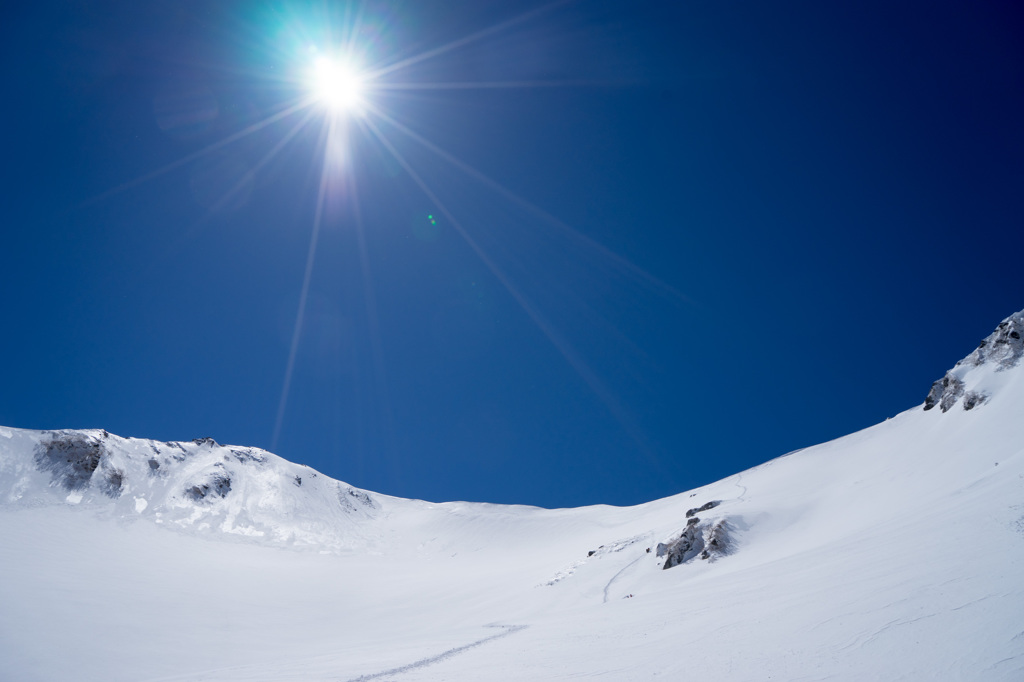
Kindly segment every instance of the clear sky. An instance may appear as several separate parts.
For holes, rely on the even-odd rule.
[[[861,429],[922,401],[931,383],[1024,302],[1024,17],[1016,2],[753,0],[687,2],[431,0],[290,3],[217,0],[42,2],[0,10],[0,52],[4,68],[0,210],[4,252],[0,272],[0,424],[26,428],[105,428],[120,435],[176,440],[212,435],[218,442],[261,446],[358,486],[399,496],[560,506],[639,503],[709,482],[792,450]],[[318,58],[354,72],[362,87],[352,106],[332,107],[311,85]]]

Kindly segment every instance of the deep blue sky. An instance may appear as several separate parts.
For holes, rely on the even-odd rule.
[[[623,2],[570,1],[382,78],[391,84],[544,82],[545,87],[388,90],[369,95],[373,105],[495,182],[485,185],[372,113],[366,115],[436,195],[430,200],[368,127],[353,122],[349,161],[328,186],[293,375],[275,452],[355,485],[400,496],[556,505],[639,503],[709,482],[792,450],[861,429],[922,401],[931,383],[1007,315],[1024,307],[1024,22],[1016,3],[884,0],[841,4],[816,1]],[[119,435],[181,440],[210,435],[222,442],[271,448],[313,227],[323,152],[321,110],[269,162],[260,163],[306,113],[300,112],[141,183],[108,193],[263,120],[305,93],[295,76],[308,66],[309,49],[345,32],[343,4],[135,0],[19,3],[0,14],[3,85],[0,213],[4,253],[0,277],[0,423],[29,429],[103,427]],[[410,1],[366,4],[357,45],[383,65],[430,50],[544,6],[534,1]]]

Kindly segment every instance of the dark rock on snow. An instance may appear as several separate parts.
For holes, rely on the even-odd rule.
[[[79,432],[53,432],[41,441],[35,450],[34,461],[39,470],[51,472],[51,484],[61,486],[70,491],[81,490],[88,486],[105,453],[105,449],[101,441],[92,436]]]
[[[707,503],[699,507],[690,509],[685,514],[686,518],[689,518],[700,512],[709,510],[719,505],[721,501],[715,500]]]
[[[704,560],[713,560],[730,552],[729,532],[729,524],[724,518],[712,524],[689,523],[678,537],[667,543],[659,543],[656,548],[656,556],[665,558],[663,570],[674,567],[698,557]]]
[[[197,502],[209,499],[213,495],[217,495],[222,498],[226,497],[231,490],[231,478],[224,474],[214,474],[207,481],[193,485],[185,490],[184,494],[192,500]]]
[[[961,360],[941,379],[933,383],[924,403],[924,410],[930,410],[937,406],[945,413],[963,397],[962,407],[966,410],[970,410],[984,403],[988,397],[984,394],[965,391],[964,383],[961,377],[969,368],[991,363],[996,365],[996,371],[1002,371],[1017,366],[1024,355],[1024,310],[1004,319],[992,334],[985,338],[973,352]]]

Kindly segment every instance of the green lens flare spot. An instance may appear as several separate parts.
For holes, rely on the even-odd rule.
[[[440,229],[437,222],[437,218],[431,213],[419,213],[412,222],[412,231],[415,236],[422,241],[429,242],[433,242],[438,238]]]

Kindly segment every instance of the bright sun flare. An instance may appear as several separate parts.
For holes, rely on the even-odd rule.
[[[312,88],[317,99],[334,111],[346,111],[355,109],[362,101],[363,95],[363,82],[359,75],[350,65],[321,56],[316,59],[313,66],[312,83]]]

